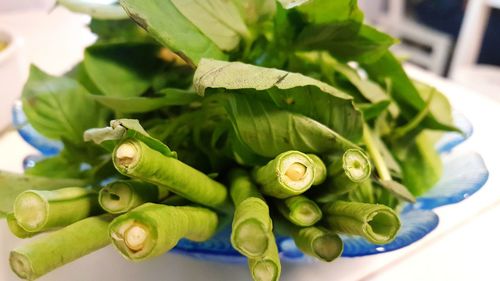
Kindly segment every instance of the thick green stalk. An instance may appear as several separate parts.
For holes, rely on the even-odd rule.
[[[279,257],[278,249],[275,240],[274,236],[271,232],[270,237],[270,241],[273,241],[262,256],[257,258],[248,258],[248,264],[252,277],[254,281],[274,281],[279,280],[281,272],[281,265]]]
[[[233,218],[231,238],[231,242],[234,248],[242,254],[250,258],[255,258],[263,255],[267,249],[269,244],[275,241],[269,241],[272,230],[272,222],[270,218],[268,206],[258,191],[256,187],[251,181],[250,176],[243,170],[237,169],[230,172],[230,193],[235,205],[235,210]]]
[[[321,184],[326,180],[327,176],[327,169],[323,161],[317,155],[313,154],[307,154],[314,163],[314,171],[315,169],[314,176],[315,174],[313,185],[317,185]]]
[[[168,157],[149,147],[141,141],[133,139],[127,139],[116,146],[113,155],[113,162],[117,170],[124,175],[157,185],[164,186],[173,192],[194,202],[207,206],[215,208],[224,208],[227,202],[227,191],[224,186],[201,172],[172,157]]]
[[[347,202],[338,200],[327,204],[323,209],[328,224],[332,231],[343,233],[362,236],[370,242],[376,244],[385,244],[394,240],[400,228],[401,224],[398,216],[394,210],[384,205],[353,202]]]
[[[113,214],[119,214],[127,212],[134,208],[147,202],[158,202],[165,199],[168,195],[168,190],[163,187],[153,185],[139,181],[130,180],[128,181],[116,181],[109,184],[100,190],[99,195],[99,205],[106,211]]]
[[[297,228],[296,231],[293,231],[292,236],[297,247],[304,253],[317,258],[323,261],[330,262],[337,258],[342,254],[343,248],[343,243],[340,237],[335,233],[322,228],[314,227],[308,227],[304,228]]]
[[[7,224],[11,233],[17,237],[22,239],[29,238],[39,233],[37,232],[29,232],[23,229],[18,223],[13,213],[9,213],[6,218]]]
[[[69,187],[51,191],[28,190],[22,193],[17,197],[14,203],[14,215],[19,225],[28,232],[37,232],[65,226],[69,225],[82,219],[97,214],[101,212],[98,202],[98,193],[88,188],[74,187]]]
[[[257,183],[261,185],[261,190],[264,194],[281,199],[301,194],[309,189],[315,181],[315,166],[313,161],[310,157],[303,153],[298,151],[288,151],[278,155],[277,157],[264,166],[257,169],[254,176]]]
[[[373,161],[379,177],[384,181],[388,180],[392,180],[392,178],[389,169],[386,164],[372,136],[371,129],[365,123],[364,127],[363,138],[363,142],[364,142],[369,153]]]
[[[302,195],[290,197],[284,200],[277,200],[276,203],[278,209],[283,216],[288,220],[298,226],[312,226],[322,218],[322,211],[315,202]]]
[[[13,250],[10,254],[9,260],[11,268],[21,279],[34,280],[55,269],[101,248],[111,243],[108,236],[108,226],[111,219],[111,215],[102,215],[102,216],[86,218],[57,231],[48,234]]]
[[[130,260],[137,261],[148,259],[161,255],[176,246],[179,240],[183,238],[199,242],[205,241],[211,238],[214,234],[217,228],[218,220],[216,213],[208,209],[200,207],[178,206],[169,206],[158,204],[146,203],[113,220],[109,228],[109,233],[114,246],[119,250],[124,257]]]

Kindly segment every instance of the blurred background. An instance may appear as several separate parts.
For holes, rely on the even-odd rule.
[[[500,72],[498,68],[500,64],[500,37],[498,33],[500,24],[500,0],[360,0],[359,4],[365,13],[365,20],[400,39],[400,44],[394,46],[394,50],[401,58],[434,74],[448,78],[471,89],[500,101]],[[36,64],[53,74],[60,74],[67,70],[82,57],[83,48],[92,43],[95,38],[86,27],[90,19],[86,16],[74,14],[55,4],[55,0],[1,0],[0,5],[0,82],[2,89],[0,96],[0,130],[10,123],[10,108],[12,103],[20,93],[30,63]],[[89,2],[108,3],[115,0],[88,0]]]

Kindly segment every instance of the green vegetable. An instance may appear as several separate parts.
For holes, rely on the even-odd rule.
[[[17,237],[20,238],[24,239],[25,238],[29,238],[37,234],[36,232],[29,232],[23,229],[18,223],[13,213],[9,213],[6,217],[7,224],[11,233]]]
[[[227,56],[222,51],[191,22],[177,10],[171,0],[154,0],[150,1],[132,0],[121,0],[120,3],[130,17],[143,28],[153,37],[166,47],[168,47],[177,52],[187,61],[195,65],[204,57],[208,58],[223,59]]]
[[[25,175],[21,175],[4,171],[0,171],[0,217],[4,216],[8,213],[12,212],[13,203],[17,196],[24,191],[32,189],[39,190],[45,190],[58,189],[62,187],[73,186],[82,186],[86,184],[84,179],[64,179]]]
[[[362,236],[370,242],[376,244],[386,244],[394,240],[400,228],[401,224],[398,216],[393,209],[383,205],[353,202],[347,202],[338,200],[328,204],[323,208],[328,224],[331,230],[342,233]]]
[[[119,144],[115,149],[113,153],[113,162],[117,170],[124,175],[157,185],[164,186],[173,192],[194,202],[211,207],[220,208],[224,206],[227,202],[227,190],[223,185],[211,179],[204,174],[174,158],[165,156],[138,140],[130,139],[126,139]]]
[[[138,181],[115,181],[102,188],[99,192],[99,203],[102,208],[109,213],[115,214],[119,214],[127,212],[140,205],[147,202],[159,202],[166,198],[168,194],[168,190],[166,188],[145,183]]]
[[[237,9],[237,7],[233,1],[213,0],[209,1],[199,0],[171,0],[177,9],[188,19],[206,36],[217,45],[219,49],[226,51],[230,51],[238,46],[241,37],[248,39],[249,33],[241,15]]]
[[[270,243],[274,243],[274,241],[270,241],[270,233],[272,233],[272,222],[269,213],[269,208],[246,172],[242,170],[233,170],[230,174],[230,193],[234,203],[235,209],[232,226],[231,239],[231,243],[235,249],[244,255],[250,258],[257,258],[263,255]]]
[[[76,187],[69,187],[51,191],[29,190],[18,195],[14,203],[14,216],[20,226],[27,231],[32,232],[37,232],[65,226],[76,222],[87,217],[97,214],[100,212],[97,196],[97,192],[86,188]]]
[[[286,198],[303,193],[311,187],[315,179],[315,173],[314,162],[305,154],[298,151],[289,151],[280,154],[274,159],[269,162],[264,166],[257,169],[254,177],[257,183],[261,185],[261,189],[264,194],[278,198]]]
[[[200,242],[205,241],[212,237],[216,230],[218,222],[217,216],[214,212],[204,208],[183,206],[176,207],[149,203],[147,203],[113,220],[109,228],[109,234],[116,249],[127,259],[137,261],[155,257],[167,252],[175,246],[181,238],[186,238],[191,240]]]
[[[110,242],[107,232],[108,226],[111,219],[111,215],[104,215],[97,217],[93,217],[87,218],[54,232],[31,241],[11,251],[9,259],[11,269],[22,279],[31,280],[37,279],[47,273],[72,261],[84,256],[109,244]]]
[[[315,177],[314,180],[313,185],[317,185],[321,184],[326,180],[327,174],[327,169],[325,165],[321,159],[317,155],[311,154],[307,154],[307,155],[314,163],[314,169],[315,169],[314,173]]]
[[[274,281],[279,280],[281,273],[281,265],[277,246],[275,242],[269,243],[269,245],[264,255],[258,258],[248,258],[248,264],[253,280],[258,281],[267,281],[269,280]],[[271,234],[270,241],[274,241],[274,235]]]
[[[342,254],[343,248],[343,243],[340,237],[336,233],[320,228],[312,226],[313,227],[297,228],[292,234],[292,236],[296,245],[301,251],[322,261],[330,262],[337,258]]]
[[[336,159],[328,168],[329,175],[333,177],[332,182],[335,194],[341,194],[349,192],[358,186],[358,184],[368,179],[371,173],[371,164],[366,154],[362,150],[356,149],[349,149],[343,153],[341,159]]]
[[[290,221],[296,225],[304,227],[313,225],[319,221],[322,217],[322,211],[315,202],[302,195],[290,197],[284,200],[276,201],[278,209],[285,218]]]
[[[76,81],[65,77],[54,77],[46,74],[33,65],[30,70],[30,76],[24,87],[22,95],[23,109],[30,123],[38,132],[47,137],[53,139],[64,139],[76,144],[82,144],[83,140],[82,136],[84,131],[89,128],[101,126],[104,122],[104,114],[107,112],[95,102],[89,98],[87,90]]]

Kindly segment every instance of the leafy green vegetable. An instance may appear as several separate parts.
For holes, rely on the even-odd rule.
[[[91,32],[98,36],[98,40],[97,43],[111,43],[132,42],[136,42],[153,41],[151,37],[149,37],[146,31],[142,29],[133,22],[128,19],[118,20],[101,20],[93,18],[89,25]]]
[[[84,65],[89,76],[97,87],[105,96],[134,97],[142,95],[151,85],[154,77],[163,64],[158,54],[161,47],[154,44],[146,43],[117,43],[113,44],[104,44],[91,46],[87,48],[85,52]]]
[[[225,59],[226,55],[209,39],[197,29],[198,28],[182,15],[176,8],[171,0],[154,0],[150,1],[134,0],[121,0],[120,4],[134,21],[147,31],[153,37],[166,47],[170,48],[176,52],[189,62],[195,65],[204,57],[218,59]]]
[[[397,42],[396,40],[384,33],[378,31],[374,28],[367,25],[362,25],[359,29],[359,33],[354,33],[358,28],[359,23],[350,21],[348,22],[335,23],[320,25],[315,25],[307,26],[298,36],[296,43],[296,47],[301,50],[323,50],[328,51],[334,56],[346,61],[353,60],[370,63],[376,61],[384,55],[390,46]]]
[[[106,111],[88,97],[89,93],[77,82],[71,79],[64,77],[54,77],[46,74],[33,65],[30,70],[30,76],[22,92],[23,109],[31,125],[39,132],[45,136],[52,139],[65,139],[74,143],[83,143],[82,135],[87,128],[98,127],[103,124]]]
[[[217,89],[222,88],[229,90],[248,89],[255,89],[254,94],[256,98],[268,96],[274,103],[274,107],[305,115],[322,123],[341,135],[355,142],[359,140],[362,134],[361,113],[353,106],[351,97],[324,83],[303,75],[275,69],[264,68],[236,62],[226,62],[211,60],[202,60],[194,76],[194,87],[202,96],[207,88]],[[236,119],[240,113],[233,112]],[[235,95],[234,99],[238,100],[241,96]],[[252,92],[248,90],[244,93]]]
[[[249,32],[237,7],[232,1],[222,0],[213,0],[209,1],[199,0],[171,0],[177,9],[181,13],[195,25],[202,33],[213,41],[221,50],[230,51],[237,47],[241,38],[249,39]]]
[[[201,99],[196,94],[190,91],[175,89],[165,89],[161,91],[162,97],[136,97],[116,96],[112,96],[90,95],[91,98],[110,109],[114,110],[115,112],[126,113],[141,113],[153,111],[166,106],[187,105]]]

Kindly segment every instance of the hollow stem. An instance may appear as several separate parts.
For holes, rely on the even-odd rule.
[[[328,204],[323,208],[329,228],[336,232],[362,236],[370,242],[376,244],[385,244],[394,240],[401,226],[399,218],[395,211],[388,207],[383,205],[354,202],[347,202],[338,200]]]
[[[152,258],[160,255],[168,251],[174,247],[180,239],[185,238],[199,242],[205,241],[212,237],[216,230],[218,222],[217,214],[207,208],[197,207],[180,206],[176,207],[150,203],[146,203],[113,220],[109,228],[109,234],[112,239],[113,244],[126,259],[137,261]]]
[[[90,189],[78,187],[69,187],[51,191],[28,190],[18,195],[14,203],[14,215],[19,225],[28,232],[36,232],[66,226],[87,217],[97,214],[101,212],[98,202],[97,193]]]
[[[312,226],[322,218],[322,211],[315,202],[302,195],[290,197],[284,200],[277,200],[276,204],[280,213],[288,220],[296,225],[301,226]]]
[[[261,185],[261,191],[267,195],[278,198],[285,198],[300,194],[304,192],[310,188],[314,182],[315,174],[314,162],[310,157],[305,154],[298,151],[288,151],[281,154],[264,166],[259,168],[255,172],[255,181]]]
[[[104,210],[110,213],[115,214],[124,213],[146,202],[158,202],[164,200],[168,195],[168,191],[166,188],[145,183],[138,181],[115,181],[102,188],[99,193],[99,203]]]

